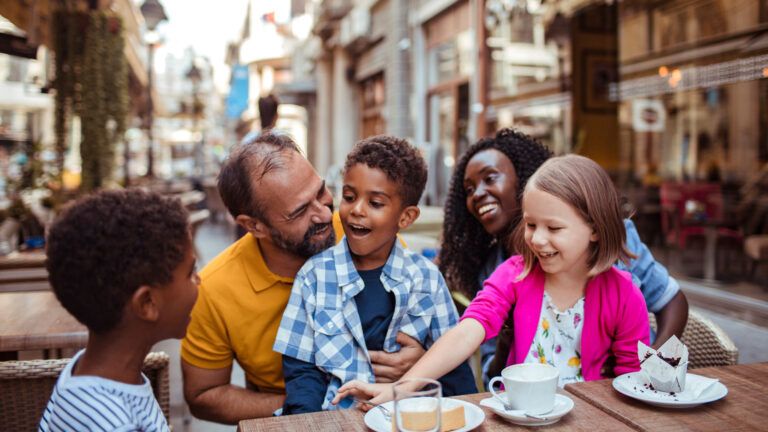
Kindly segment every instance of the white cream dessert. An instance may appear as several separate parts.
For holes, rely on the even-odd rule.
[[[685,391],[685,381],[687,373],[688,357],[688,350],[674,334],[670,339],[663,344],[657,351],[638,341],[638,356],[642,372],[649,390],[665,392],[673,394]]]

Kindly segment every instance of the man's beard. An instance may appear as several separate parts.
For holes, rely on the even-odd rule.
[[[302,257],[308,258],[334,245],[335,243],[335,233],[331,223],[314,224],[309,227],[302,240],[298,242],[286,237],[277,230],[270,226],[269,227],[270,234],[272,238],[272,242],[278,247]],[[312,242],[312,237],[318,232],[327,228],[330,232],[328,236],[324,241]]]

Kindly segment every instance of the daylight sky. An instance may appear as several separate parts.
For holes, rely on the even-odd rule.
[[[227,43],[236,40],[242,30],[246,14],[248,0],[160,0],[169,19],[158,28],[164,40],[163,46],[157,50],[157,57],[160,62],[168,52],[181,56],[187,47],[192,46],[197,54],[209,58],[215,69],[214,77],[218,88],[225,91],[228,86],[228,75],[226,66],[224,62]],[[135,0],[139,7],[144,0]],[[263,3],[267,0],[255,0]]]

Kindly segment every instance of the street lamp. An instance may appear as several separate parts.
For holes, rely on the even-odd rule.
[[[197,66],[194,57],[190,67],[186,74],[186,78],[190,80],[192,84],[192,102],[190,112],[192,119],[192,136],[195,141],[194,146],[194,161],[196,173],[203,177],[204,173],[204,156],[202,139],[197,139],[197,134],[198,130],[197,125],[199,116],[203,115],[203,105],[199,98],[199,86],[202,79],[202,75],[201,71]]]
[[[152,95],[153,85],[153,69],[154,51],[159,41],[159,39],[155,33],[157,26],[163,21],[168,20],[163,7],[158,0],[145,0],[140,9],[145,21],[148,32],[145,37],[145,41],[148,45],[147,86],[147,111],[146,124],[148,143],[147,170],[146,177],[154,177],[154,140],[153,135],[154,107]]]

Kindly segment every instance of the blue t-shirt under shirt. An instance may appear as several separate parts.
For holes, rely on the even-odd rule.
[[[363,280],[365,288],[357,294],[354,298],[360,318],[367,349],[375,351],[382,350],[395,308],[395,297],[393,293],[386,291],[380,279],[383,266],[372,270],[358,270],[358,273]]]

